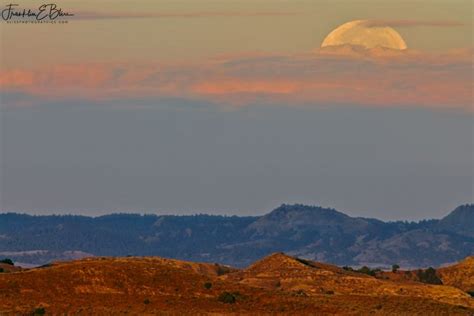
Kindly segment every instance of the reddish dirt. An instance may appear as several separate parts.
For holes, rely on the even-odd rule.
[[[274,254],[259,261],[245,270],[230,269],[224,266],[151,257],[103,258],[91,258],[68,262],[55,263],[48,267],[38,268],[0,274],[0,315],[17,315],[32,314],[35,309],[42,307],[49,314],[108,315],[122,313],[134,315],[195,315],[200,314],[217,315],[228,314],[289,315],[327,314],[350,315],[425,315],[429,314],[450,315],[474,315],[474,300],[462,290],[446,285],[437,286],[402,280],[383,280],[354,272],[346,271],[334,266],[298,259],[282,254]]]

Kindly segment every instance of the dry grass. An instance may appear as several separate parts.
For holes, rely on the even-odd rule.
[[[461,289],[464,291],[470,291],[474,292],[474,255],[466,258],[457,264],[451,266],[438,269],[440,277],[445,285],[450,285]]]
[[[31,314],[37,307],[44,307],[47,314],[111,315],[124,312],[135,315],[179,315],[186,314],[193,315],[250,314],[254,315],[277,314],[307,315],[312,314],[367,315],[472,315],[474,311],[474,300],[464,292],[451,286],[433,286],[412,282],[383,280],[344,270],[334,266],[312,262],[303,262],[282,254],[274,254],[243,270],[229,269],[212,264],[195,263],[159,258],[92,258],[69,262],[56,263],[49,267],[0,274],[0,315]],[[218,300],[223,292],[230,292],[237,300],[233,303],[226,303]],[[211,282],[211,287],[204,285]]]

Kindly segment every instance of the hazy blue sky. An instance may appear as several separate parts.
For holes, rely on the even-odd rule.
[[[336,207],[353,215],[370,216],[389,219],[431,217],[440,217],[458,204],[472,201],[473,118],[459,113],[448,113],[425,110],[375,109],[345,109],[315,110],[255,107],[237,111],[217,111],[211,106],[192,104],[192,110],[186,103],[175,100],[149,110],[105,110],[77,105],[64,108],[60,105],[44,107],[40,110],[4,111],[2,128],[3,148],[2,203],[5,210],[25,211],[38,213],[75,212],[86,214],[100,214],[116,211],[135,211],[165,213],[190,213],[201,212],[235,214],[261,214],[282,203],[297,202]]]

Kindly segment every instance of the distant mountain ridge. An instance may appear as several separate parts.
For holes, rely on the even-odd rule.
[[[18,262],[30,264],[44,264],[53,260],[74,259],[86,256],[160,256],[193,261],[216,262],[243,267],[271,253],[282,251],[298,257],[341,265],[389,266],[396,263],[404,267],[415,267],[438,266],[457,261],[474,254],[474,204],[461,205],[442,219],[416,222],[386,222],[369,218],[352,217],[333,209],[298,204],[290,205],[283,204],[268,214],[256,217],[197,215],[188,216],[120,214],[113,214],[94,218],[83,216],[34,216],[12,213],[0,214],[0,257],[8,257]]]

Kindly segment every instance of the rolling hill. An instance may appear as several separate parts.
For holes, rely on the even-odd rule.
[[[98,257],[66,262],[58,262],[42,267],[0,274],[0,315],[11,315],[39,313],[84,315],[113,314],[151,315],[155,314],[172,315],[221,314],[298,315],[321,314],[358,315],[378,314],[391,315],[470,315],[474,312],[474,300],[465,292],[453,286],[426,284],[414,281],[384,279],[346,270],[332,265],[306,260],[279,253],[275,253],[256,262],[245,269],[235,269],[216,264],[190,262],[156,257],[136,257],[108,258]],[[451,270],[459,269],[456,264]]]

